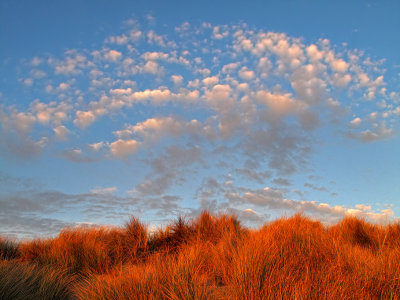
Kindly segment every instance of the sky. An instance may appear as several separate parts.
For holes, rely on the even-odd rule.
[[[134,215],[150,226],[164,225],[178,216],[194,217],[204,209],[214,213],[233,213],[247,226],[253,227],[283,216],[301,213],[326,223],[336,222],[346,216],[355,216],[379,223],[397,221],[400,216],[400,147],[399,128],[400,106],[400,38],[399,1],[90,1],[0,0],[0,235],[21,239],[54,236],[64,227],[88,225],[121,225]]]

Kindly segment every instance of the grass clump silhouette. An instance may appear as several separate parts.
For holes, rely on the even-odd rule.
[[[69,289],[74,280],[74,277],[69,276],[62,271],[49,267],[40,267],[35,264],[22,264],[24,263],[15,264],[15,262],[7,261],[0,261],[0,299],[26,300],[47,299],[72,299],[73,295]]]
[[[9,288],[13,293],[23,292],[22,285],[27,284],[34,296],[43,291],[43,282],[49,281],[49,295],[58,291],[67,298],[74,299],[275,299],[279,298],[298,299],[362,299],[381,298],[400,299],[400,224],[375,225],[353,217],[346,218],[332,226],[324,226],[319,222],[300,215],[276,220],[257,229],[249,229],[242,226],[235,216],[225,214],[213,215],[204,211],[198,218],[188,220],[181,217],[166,227],[150,234],[145,226],[133,216],[123,227],[113,228],[97,227],[64,229],[57,237],[49,239],[39,239],[10,246],[1,240],[2,261],[0,295],[5,295]]]
[[[18,243],[16,243],[7,239],[4,239],[0,237],[0,259],[6,260],[15,258],[19,256],[19,247]]]

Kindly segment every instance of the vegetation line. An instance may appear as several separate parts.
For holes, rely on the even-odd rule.
[[[0,299],[312,299],[400,299],[400,223],[377,225],[350,216],[331,226],[325,228],[321,223],[299,215],[280,219],[256,229],[247,229],[232,215],[213,215],[204,211],[198,218],[190,220],[180,218],[168,226],[149,235],[148,229],[134,216],[122,227],[65,228],[57,237],[49,239],[37,239],[17,244],[0,237]]]

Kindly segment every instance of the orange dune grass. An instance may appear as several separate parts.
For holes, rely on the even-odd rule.
[[[349,217],[332,226],[327,226],[300,215],[276,220],[257,229],[245,229],[233,215],[213,215],[204,211],[198,218],[191,220],[179,219],[165,228],[149,234],[146,227],[134,217],[122,228],[67,228],[54,238],[25,242],[18,245],[0,239],[0,278],[6,278],[8,284],[24,282],[27,272],[16,271],[10,276],[9,266],[11,262],[19,268],[32,268],[39,270],[53,270],[60,273],[31,281],[34,289],[34,283],[39,282],[43,292],[43,281],[52,279],[62,281],[61,287],[67,287],[69,299],[341,299],[400,299],[400,224],[375,225],[353,217]],[[0,296],[6,292],[0,283]]]
[[[128,223],[122,228],[93,227],[83,228],[66,228],[56,237],[52,239],[39,239],[26,243],[22,243],[19,248],[19,260],[26,262],[34,262],[40,265],[45,265],[49,264],[68,270],[71,274],[88,272],[105,273],[115,266],[128,262],[134,263],[139,261],[143,257],[147,249],[147,229],[136,218],[132,217]]]

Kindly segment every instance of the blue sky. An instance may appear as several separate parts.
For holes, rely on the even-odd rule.
[[[400,37],[398,33],[400,4],[396,1],[280,1],[255,1],[248,3],[237,1],[60,1],[4,1],[0,2],[0,92],[0,234],[22,238],[57,234],[62,227],[83,224],[122,224],[132,213],[151,225],[164,224],[179,215],[194,216],[204,209],[214,212],[235,212],[245,225],[256,226],[277,217],[300,212],[327,222],[334,222],[347,215],[356,215],[375,222],[393,221],[399,217],[400,140],[398,134],[400,110]]]

